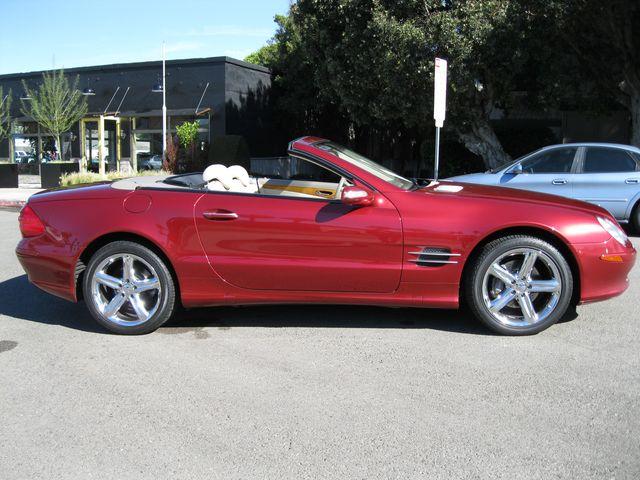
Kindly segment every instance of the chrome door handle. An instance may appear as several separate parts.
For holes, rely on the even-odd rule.
[[[215,211],[207,211],[203,213],[203,217],[208,220],[234,220],[238,218],[238,215],[234,212],[229,211],[225,210],[217,210]]]
[[[557,185],[562,185],[567,184],[567,180],[563,179],[554,179],[553,181],[552,179],[552,184]]]
[[[627,184],[639,184],[640,182],[640,180],[632,178],[633,179],[626,179],[625,182]]]

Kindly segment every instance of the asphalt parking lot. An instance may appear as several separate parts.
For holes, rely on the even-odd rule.
[[[632,273],[632,287],[620,298],[578,308],[578,317],[532,337],[512,338],[494,336],[460,313],[432,310],[310,306],[208,309],[185,313],[176,323],[148,336],[126,337],[107,334],[93,323],[84,307],[59,300],[30,286],[13,253],[19,237],[16,212],[0,211],[0,475],[5,479],[151,478],[193,479],[306,478],[507,478],[511,479],[588,478],[640,478],[640,274],[637,266]]]

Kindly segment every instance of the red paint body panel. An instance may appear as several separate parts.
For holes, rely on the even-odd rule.
[[[580,285],[580,302],[602,300],[622,293],[628,286],[627,276],[634,263],[636,253],[631,244],[623,246],[609,236],[598,224],[596,216],[611,217],[605,210],[589,204],[543,194],[492,187],[461,184],[462,190],[453,193],[434,186],[406,192],[312,145],[319,139],[308,137],[292,143],[292,150],[331,164],[353,176],[356,184],[374,190],[374,206],[352,207],[336,201],[171,189],[118,190],[107,184],[50,191],[33,196],[28,203],[46,226],[46,234],[21,240],[16,252],[31,281],[47,292],[76,301],[76,268],[80,256],[93,242],[107,235],[136,235],[155,245],[167,258],[175,272],[183,305],[188,307],[236,304],[299,303],[328,303],[457,308],[464,266],[475,248],[492,235],[515,228],[537,229],[553,236],[571,252],[577,265]],[[437,267],[425,267],[413,262],[417,248],[442,247],[460,255],[457,262]],[[236,220],[208,220],[204,214],[213,212],[237,213]],[[623,263],[604,262],[600,256],[609,253],[622,255]]]

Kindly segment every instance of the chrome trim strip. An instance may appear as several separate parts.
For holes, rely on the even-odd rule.
[[[415,255],[436,256],[458,257],[462,255],[458,253],[438,252],[427,252],[421,251],[419,252],[407,252],[410,254]]]
[[[435,263],[438,264],[457,264],[458,262],[459,261],[441,260],[427,260],[413,259],[409,259],[409,261],[414,263],[431,264]]]

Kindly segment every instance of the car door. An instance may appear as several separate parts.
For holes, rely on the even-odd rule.
[[[522,173],[509,173],[514,170],[512,166],[503,176],[499,185],[509,187],[535,191],[569,197],[573,197],[574,166],[577,156],[578,148],[574,146],[569,146],[546,149],[519,162],[522,167]]]
[[[354,208],[332,199],[289,197],[285,195],[239,194],[224,192],[208,192],[199,199],[194,208],[195,221],[201,242],[213,270],[223,279],[234,286],[248,289],[271,290],[347,292],[393,292],[399,285],[402,265],[402,229],[399,213],[392,204],[381,196],[374,206]]]
[[[585,147],[574,183],[574,192],[577,199],[593,203],[606,209],[619,220],[625,220],[628,204],[640,191],[640,173],[637,159],[633,153],[621,148],[595,146]]]

